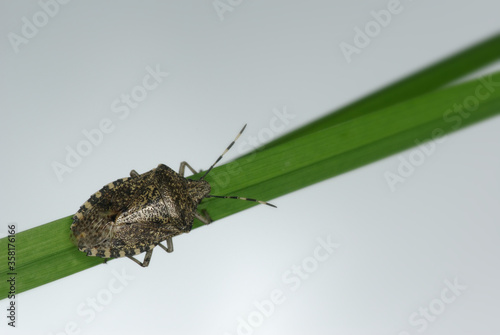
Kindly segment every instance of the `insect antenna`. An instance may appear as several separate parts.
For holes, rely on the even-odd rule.
[[[250,198],[241,197],[235,196],[224,196],[210,195],[205,196],[208,198],[216,198],[229,199],[233,199],[249,201],[258,202],[258,203],[267,205],[272,207],[276,208],[278,207],[270,203],[263,201]]]
[[[245,124],[234,140],[231,143],[225,150],[212,165],[205,173],[200,179],[201,180],[203,180],[212,169],[222,158],[229,150],[234,144],[236,141],[238,139],[245,129],[247,125],[248,124]]]
[[[222,158],[230,149],[238,139],[241,135],[247,126],[246,123],[235,138],[225,150],[217,159],[213,164],[205,173],[199,180],[203,180],[208,174],[212,169]],[[258,203],[267,205],[276,208],[278,208],[274,205],[260,200],[249,198],[234,196],[223,196],[211,195],[207,195],[206,198],[213,198],[232,199],[236,199],[241,200],[258,202]]]

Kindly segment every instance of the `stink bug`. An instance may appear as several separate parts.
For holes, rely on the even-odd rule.
[[[80,250],[90,256],[109,258],[127,257],[143,267],[148,266],[152,256],[153,249],[158,246],[168,252],[173,252],[172,237],[184,233],[188,233],[192,228],[194,217],[206,224],[210,224],[211,219],[207,212],[199,213],[196,208],[204,198],[216,197],[254,201],[274,207],[277,207],[264,201],[234,196],[217,196],[209,194],[211,190],[210,184],[204,179],[207,175],[233,145],[245,129],[246,124],[233,141],[199,180],[195,180],[184,178],[184,171],[187,166],[193,173],[197,172],[186,162],[181,162],[179,173],[162,164],[150,171],[139,175],[135,170],[131,170],[130,177],[122,178],[108,184],[90,197],[73,217],[71,228],[73,240]],[[138,261],[134,256],[146,251],[143,262]],[[166,241],[166,247],[160,242]]]

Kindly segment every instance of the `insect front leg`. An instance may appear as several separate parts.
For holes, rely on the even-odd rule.
[[[185,161],[184,161],[180,163],[179,174],[183,177],[184,177],[185,167],[187,166],[193,174],[199,173],[194,169]]]
[[[132,256],[126,256],[130,259],[142,267],[147,267],[149,264],[152,256],[153,250],[152,248],[151,250],[147,251],[143,261],[142,263],[136,259]]]
[[[202,222],[207,225],[211,223],[212,221],[211,217],[205,209],[203,209],[201,214],[197,212],[194,214],[196,218]]]

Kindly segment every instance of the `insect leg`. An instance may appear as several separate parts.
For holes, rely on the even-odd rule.
[[[193,174],[199,173],[194,169],[185,161],[184,161],[180,163],[179,173],[183,178],[184,176],[185,167],[187,166]]]
[[[212,221],[211,217],[205,209],[203,209],[201,214],[195,211],[195,217],[199,220],[205,224],[210,224]]]
[[[131,256],[126,256],[130,259],[139,265],[143,267],[147,267],[149,265],[152,255],[153,249],[147,251],[143,261],[142,263],[133,257]]]
[[[130,173],[130,176],[134,178],[140,177],[139,176],[139,174],[134,170],[133,169]]]
[[[170,253],[174,251],[172,239],[172,237],[170,236],[166,238],[167,247],[160,243],[158,245],[162,248],[167,252]]]

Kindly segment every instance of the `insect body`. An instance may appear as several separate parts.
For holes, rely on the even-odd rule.
[[[194,217],[206,224],[211,222],[210,216],[206,212],[202,214],[196,210],[202,199],[207,197],[228,198],[254,201],[276,207],[266,202],[247,198],[209,195],[211,188],[209,183],[203,179],[230,148],[245,129],[246,124],[236,138],[216,161],[199,180],[195,180],[184,178],[184,172],[186,165],[193,173],[197,172],[186,162],[181,163],[179,173],[162,164],[150,171],[140,175],[132,169],[129,177],[120,179],[108,184],[89,198],[74,216],[71,228],[73,240],[80,250],[90,256],[109,258],[127,257],[143,267],[148,267],[154,247],[158,246],[169,252],[173,251],[172,237],[180,234],[189,232],[192,228]],[[138,261],[133,256],[146,252],[143,262]],[[161,242],[166,241],[166,248]]]

